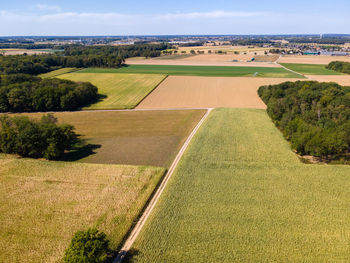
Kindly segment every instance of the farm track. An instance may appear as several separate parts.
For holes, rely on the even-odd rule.
[[[307,79],[311,79],[309,77],[305,75],[298,72],[292,70],[286,67],[279,63],[279,59],[280,60],[282,56],[280,56],[274,63],[280,66],[286,70],[295,74],[301,75],[303,77]]]
[[[113,262],[114,263],[121,263],[125,257],[127,253],[131,248],[147,220],[151,214],[159,199],[176,168],[183,155],[191,141],[194,136],[209,115],[213,108],[208,108],[206,113],[198,123],[186,140],[176,157],[165,176],[159,187],[146,208],[144,212],[126,240],[123,246]]]

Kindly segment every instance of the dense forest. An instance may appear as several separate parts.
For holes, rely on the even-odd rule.
[[[350,149],[350,87],[344,87],[334,83],[321,83],[313,81],[299,81],[295,82],[286,82],[281,84],[265,86],[260,87],[258,93],[267,106],[267,111],[269,115],[287,139],[291,141],[292,148],[302,155],[310,155],[318,157],[326,161],[337,159],[349,158]]]
[[[325,67],[328,69],[337,71],[343,73],[350,74],[350,64],[349,62],[335,61],[330,63]]]
[[[12,74],[10,75],[0,75],[0,112],[28,112],[39,111],[43,112],[48,111],[57,111],[74,110],[96,101],[98,97],[97,88],[90,83],[76,83],[68,80],[54,79],[44,79],[34,76],[22,74]]]
[[[39,74],[48,72],[59,68],[68,67],[84,68],[87,67],[103,67],[114,68],[122,66],[126,58],[131,57],[143,56],[148,57],[156,57],[161,55],[161,51],[171,47],[166,44],[153,44],[151,45],[137,45],[115,46],[72,46],[66,47],[64,51],[58,54],[44,55],[38,55],[28,56],[24,55],[8,56],[0,56],[0,74],[14,74],[18,73],[31,74]]]
[[[61,125],[57,125],[57,119],[52,115],[44,115],[40,121],[31,120],[27,117],[21,116],[10,117],[6,115],[2,115],[0,118],[0,152],[11,154],[18,154],[24,157],[54,159],[61,158],[66,150],[70,150],[77,141],[77,135],[74,131],[74,127],[66,124]]]

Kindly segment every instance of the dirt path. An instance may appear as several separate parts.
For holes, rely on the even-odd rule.
[[[168,182],[172,175],[176,167],[188,146],[194,136],[198,130],[204,122],[212,110],[210,107],[207,112],[198,123],[187,139],[182,147],[176,157],[165,176],[161,184],[154,195],[146,208],[144,212],[135,226],[115,259],[114,259],[113,263],[121,263],[132,246],[150,215],[157,203]]]
[[[298,72],[292,70],[280,64],[279,61],[280,60],[282,56],[280,56],[275,62],[275,64],[277,64],[286,70],[290,72],[294,73],[298,75],[300,75],[308,79],[309,79],[309,77],[305,75]]]

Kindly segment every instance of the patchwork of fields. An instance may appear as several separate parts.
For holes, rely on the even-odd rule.
[[[164,174],[164,168],[108,165],[84,164],[42,161],[26,159],[20,159],[0,154],[0,262],[61,262],[64,251],[68,246],[73,235],[76,231],[95,226],[106,233],[111,242],[112,248],[116,249],[144,206],[149,197]]]
[[[196,66],[174,65],[147,65],[136,64],[130,65],[117,69],[95,68],[88,68],[80,71],[76,74],[89,73],[122,73],[145,74],[162,74],[171,75],[194,76],[230,77],[258,77],[281,78],[303,78],[299,75],[295,74],[280,67],[255,67],[211,66]]]
[[[213,111],[204,125],[198,132],[174,174],[151,218],[142,232],[129,256],[128,262],[348,262],[350,258],[349,250],[350,234],[350,211],[348,207],[350,200],[350,170],[348,166],[305,165],[300,162],[280,133],[275,127],[264,110],[242,109],[219,109]]]
[[[107,73],[103,74],[85,73],[79,73],[82,72],[86,72],[86,69],[78,72],[61,75],[57,76],[62,79],[66,79],[79,82],[89,82],[98,87],[98,91],[103,97],[99,102],[88,107],[85,108],[91,110],[100,109],[132,109],[142,101],[166,76],[162,75],[126,74],[115,74]]]
[[[301,163],[265,112],[266,106],[257,95],[259,86],[306,79],[300,74],[305,74],[307,78],[320,81],[333,81],[350,86],[350,77],[325,68],[325,58],[312,57],[313,66],[309,57],[281,57],[282,66],[300,73],[296,74],[273,62],[278,56],[265,57],[263,48],[246,50],[229,47],[230,54],[176,55],[150,59],[131,59],[133,64],[120,68],[88,68],[81,70],[74,68],[65,68],[40,75],[44,78],[60,78],[80,82],[88,81],[97,86],[102,99],[78,112],[54,112],[59,122],[72,124],[84,142],[66,155],[63,162],[33,160],[0,154],[0,262],[60,262],[72,236],[76,231],[94,227],[105,232],[114,250],[119,249],[142,212],[160,181],[189,135],[208,110],[204,108],[221,108],[213,110],[190,144],[134,245],[127,257],[128,262],[350,262],[350,211],[348,207],[350,200],[350,170],[348,166],[332,165],[308,165]],[[245,62],[236,60],[250,58],[257,52],[257,59],[271,62]],[[42,113],[25,113],[32,118],[40,118]],[[232,54],[238,50],[248,54]]]
[[[274,79],[262,78],[245,78],[237,77],[233,78],[225,77],[218,77],[214,78],[210,77],[173,76],[172,76],[170,76],[137,107],[140,109],[155,109],[178,108],[230,107],[245,108],[260,108],[264,109],[266,106],[261,100],[257,94],[257,90],[261,85],[276,84],[286,81],[295,81],[295,79],[288,79],[278,78]]]
[[[176,111],[105,111],[91,112],[93,111],[55,113],[54,116],[58,118],[59,122],[68,123],[74,125],[78,134],[82,134],[88,146],[78,150],[67,156],[67,160],[91,163],[114,164],[147,165],[166,167],[170,165],[185,140],[204,114],[206,110],[178,110]],[[38,118],[42,116],[41,112],[26,115]]]

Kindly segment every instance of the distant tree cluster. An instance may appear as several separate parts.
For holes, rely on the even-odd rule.
[[[98,96],[97,92],[97,88],[90,83],[76,83],[68,80],[54,79],[42,79],[38,77],[24,74],[13,74],[9,75],[0,75],[0,112],[9,112],[58,111],[74,110],[91,103],[97,100]]]
[[[286,138],[291,141],[292,148],[302,155],[310,155],[319,157],[325,160],[340,159],[349,155],[350,151],[350,87],[344,87],[334,83],[321,83],[313,81],[298,81],[296,82],[287,82],[277,85],[261,86],[258,92],[263,101],[267,104],[267,112],[278,128],[280,128]]]
[[[42,55],[36,55],[28,56],[24,55],[8,56],[0,56],[0,74],[14,74],[18,73],[31,74],[37,74],[46,73],[53,70],[65,67],[74,67],[78,68],[97,67],[116,68],[121,67],[124,63],[126,58],[142,56],[147,57],[156,57],[161,55],[161,51],[172,47],[167,44],[143,44],[141,45],[111,46],[67,46],[64,51],[58,54]]]
[[[11,118],[5,114],[0,117],[0,152],[11,154],[18,154],[24,157],[54,159],[58,159],[63,156],[65,150],[69,150],[77,142],[77,136],[74,131],[74,127],[66,124],[62,125],[56,125],[57,119],[52,115],[44,115],[40,121],[35,121],[23,116],[16,116]]]
[[[349,40],[349,39],[342,37],[326,37],[322,38],[316,37],[312,38],[306,37],[302,37],[296,38],[287,39],[292,43],[310,43],[325,44],[329,44],[342,45],[348,42]]]
[[[325,67],[328,69],[337,71],[343,73],[350,74],[350,64],[349,62],[335,61],[330,63]]]
[[[265,44],[271,44],[275,43],[273,42],[268,39],[265,39],[262,38],[258,39],[242,39],[232,40],[231,43],[233,45],[239,45],[248,46],[252,45],[257,46],[263,46]]]

